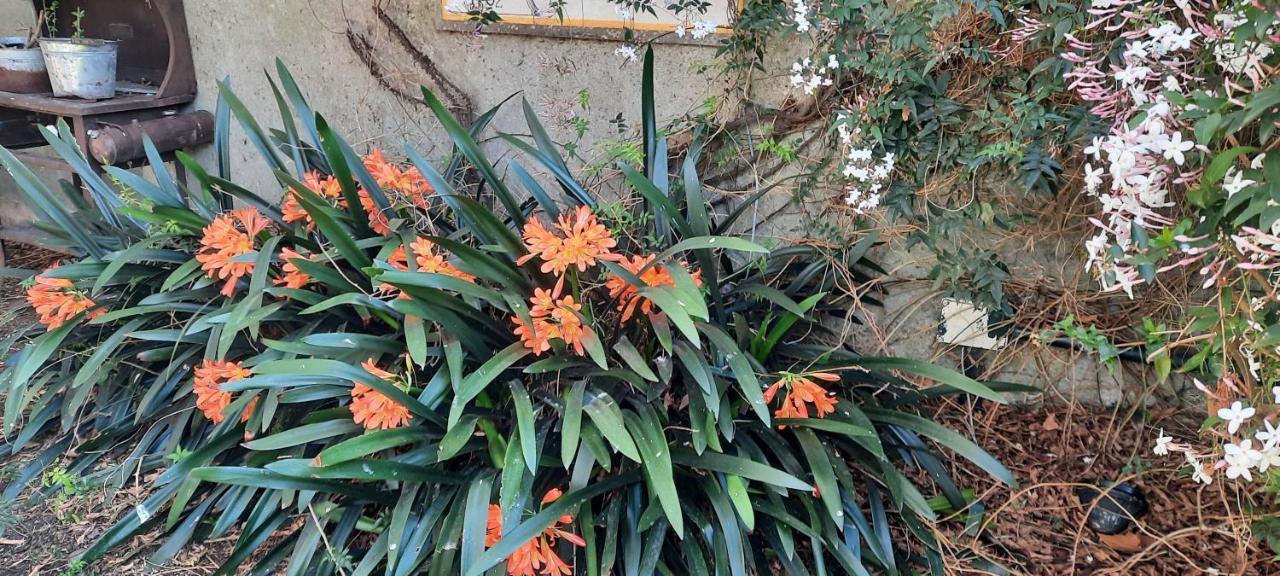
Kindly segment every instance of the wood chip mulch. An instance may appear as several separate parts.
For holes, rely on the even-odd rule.
[[[1152,409],[1144,413],[1056,404],[1028,406],[941,407],[937,418],[954,429],[964,431],[1015,474],[1020,486],[1011,490],[965,460],[955,459],[952,467],[960,487],[972,487],[987,511],[980,530],[966,532],[967,510],[936,527],[953,553],[948,563],[951,574],[989,574],[963,558],[983,557],[1019,575],[1073,576],[1096,575],[1280,575],[1280,559],[1251,535],[1251,523],[1259,518],[1280,513],[1276,494],[1264,494],[1261,484],[1226,480],[1219,474],[1211,486],[1194,483],[1178,454],[1157,457],[1150,451],[1161,428],[1181,441],[1193,441],[1202,416],[1168,409]],[[1111,537],[1090,530],[1086,521],[1090,508],[1077,499],[1074,488],[1097,481],[1127,482],[1143,491],[1150,508],[1127,532]]]

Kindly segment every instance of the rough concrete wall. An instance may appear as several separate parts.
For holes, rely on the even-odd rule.
[[[212,110],[216,101],[216,80],[230,76],[235,92],[263,119],[274,119],[275,102],[262,70],[274,70],[274,59],[285,61],[314,106],[332,125],[355,141],[370,141],[397,152],[405,139],[431,158],[447,153],[449,144],[421,100],[416,85],[424,84],[446,97],[440,78],[452,84],[470,101],[470,110],[479,115],[518,90],[544,114],[572,106],[580,90],[588,90],[592,108],[577,112],[591,122],[582,149],[609,139],[615,132],[609,121],[620,113],[633,127],[639,122],[640,63],[625,64],[613,53],[617,43],[510,35],[491,35],[479,40],[470,34],[437,30],[439,3],[404,0],[380,2],[383,17],[379,17],[372,2],[329,0],[187,0],[186,4],[201,92],[196,106]],[[662,45],[656,51],[656,77],[660,79],[658,105],[659,117],[671,118],[698,106],[706,97],[721,91],[713,82],[715,71],[701,72],[699,67],[714,60],[715,47]],[[237,176],[264,187],[274,183],[248,145],[237,147]],[[525,133],[525,126],[518,100],[509,102],[491,125],[498,131]],[[398,38],[392,25],[399,27],[412,46],[439,69],[434,78]],[[568,141],[573,130],[548,122],[553,137]],[[367,46],[362,57],[354,46]],[[446,104],[462,104],[445,97]]]
[[[31,1],[3,0],[0,4],[0,36],[21,35],[26,34],[34,18]]]

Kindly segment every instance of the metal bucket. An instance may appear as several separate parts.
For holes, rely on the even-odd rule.
[[[0,91],[19,93],[41,93],[50,91],[50,85],[44,59],[39,48],[22,48],[28,38],[17,36],[0,37]]]
[[[86,39],[46,38],[39,41],[48,71],[53,93],[57,97],[72,96],[87,99],[104,99],[113,97],[115,93],[118,47],[118,42],[109,40]]]

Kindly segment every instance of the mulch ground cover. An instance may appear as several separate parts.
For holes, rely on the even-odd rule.
[[[1193,439],[1203,416],[1159,407],[1145,412],[1056,404],[1011,407],[981,406],[977,409],[956,404],[939,409],[938,418],[955,429],[969,432],[972,438],[1013,471],[1020,485],[1012,490],[961,460],[953,464],[962,486],[974,487],[987,512],[980,529],[965,534],[965,513],[938,526],[956,558],[981,556],[1010,569],[1015,574],[1064,576],[1079,575],[1175,575],[1210,574],[1261,575],[1280,574],[1280,563],[1270,549],[1256,541],[1251,533],[1252,521],[1277,513],[1275,494],[1263,495],[1257,485],[1217,478],[1209,487],[1193,481],[1176,454],[1158,458],[1150,451],[1161,428],[1178,438]],[[1149,509],[1123,534],[1107,536],[1091,530],[1086,519],[1093,508],[1077,499],[1076,488],[1098,482],[1128,482],[1146,497]],[[950,567],[954,574],[983,573],[956,559]]]

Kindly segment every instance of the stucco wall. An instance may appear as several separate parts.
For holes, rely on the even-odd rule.
[[[437,31],[438,3],[404,0],[381,3],[386,19],[379,19],[369,2],[329,0],[186,0],[201,91],[196,105],[212,110],[216,102],[215,81],[230,76],[235,91],[251,110],[271,113],[276,105],[262,71],[273,68],[276,57],[285,61],[317,110],[353,141],[370,140],[395,151],[405,139],[433,158],[449,150],[434,120],[416,96],[418,83],[443,91],[396,38],[387,20],[400,27],[413,46],[438,67],[440,75],[469,97],[476,114],[488,109],[518,90],[543,113],[573,104],[581,90],[588,90],[591,108],[576,111],[590,122],[584,150],[616,133],[608,121],[620,113],[634,125],[639,116],[640,64],[625,64],[614,53],[617,43],[497,34],[479,39],[467,33]],[[657,51],[657,77],[661,79],[658,113],[667,118],[689,111],[720,88],[711,82],[715,72],[699,73],[697,64],[713,60],[714,46],[660,46]],[[499,131],[525,132],[518,101],[509,102],[492,126]],[[265,186],[273,180],[252,159],[240,158],[242,173]],[[366,41],[375,70],[353,49],[353,39]],[[413,99],[397,96],[375,78],[375,73]],[[552,125],[553,136],[568,140],[572,130]]]
[[[484,36],[438,30],[439,3],[413,0],[186,0],[185,4],[199,86],[195,107],[212,110],[216,107],[218,81],[228,77],[236,93],[266,126],[279,125],[274,98],[263,71],[274,71],[276,57],[286,63],[315,109],[359,148],[377,144],[396,156],[405,140],[433,159],[449,151],[445,138],[421,100],[417,86],[423,83],[439,93],[447,92],[438,80],[455,85],[477,115],[518,91],[545,115],[570,109],[590,123],[581,145],[585,155],[596,145],[616,137],[617,128],[609,122],[620,114],[631,127],[639,122],[640,63],[626,63],[614,53],[617,42],[500,34]],[[697,108],[709,96],[722,94],[725,87],[714,80],[714,46],[660,45],[656,48],[657,108],[661,118],[670,118]],[[274,180],[245,140],[233,147],[235,179],[269,196],[276,193]],[[0,30],[24,27],[30,19],[29,0],[0,0]],[[526,133],[518,98],[508,103],[491,125],[498,131]],[[570,140],[574,130],[548,121],[548,128],[558,140]],[[12,182],[0,181],[0,210],[12,197]],[[590,106],[585,110],[575,105],[581,91],[587,90]],[[439,71],[434,78],[425,71],[424,60]],[[196,157],[211,162],[210,151],[202,150]]]

